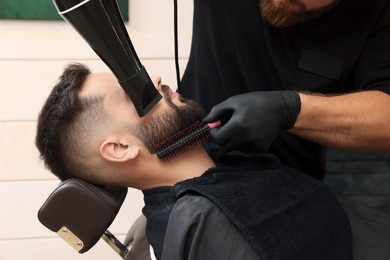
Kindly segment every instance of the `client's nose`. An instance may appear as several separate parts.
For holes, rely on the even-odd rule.
[[[151,76],[151,79],[156,89],[159,91],[161,90],[162,81],[161,76]]]

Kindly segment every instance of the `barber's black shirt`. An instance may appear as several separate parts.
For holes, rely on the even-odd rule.
[[[258,0],[194,0],[194,10],[193,37],[190,58],[182,82],[184,96],[194,99],[208,110],[231,96],[252,91],[283,90],[295,90],[325,93],[340,93],[373,89],[390,93],[390,0],[342,0],[338,6],[319,17],[311,19],[304,23],[285,29],[275,29],[261,18]],[[301,170],[317,178],[324,178],[324,149],[319,145],[283,132],[275,141],[270,149],[284,163]]]

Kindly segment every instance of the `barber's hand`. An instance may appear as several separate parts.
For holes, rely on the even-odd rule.
[[[210,133],[214,141],[221,146],[221,149],[226,152],[235,149],[247,152],[263,152],[267,150],[280,131],[289,129],[293,127],[301,108],[301,102],[298,92],[294,91],[262,91],[260,92],[251,92],[234,96],[219,104],[212,108],[209,114],[204,118],[204,122],[209,123],[221,120],[223,124],[221,127],[212,129]]]

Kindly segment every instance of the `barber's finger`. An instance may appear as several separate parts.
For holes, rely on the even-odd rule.
[[[221,103],[213,107],[206,117],[202,120],[206,123],[209,123],[225,119],[230,117],[233,111],[230,107],[227,107],[225,103]]]
[[[223,146],[226,142],[227,141],[223,142],[225,141],[221,139],[218,136],[219,129],[217,128],[213,128],[209,130],[211,131],[209,132],[211,137],[213,141],[214,142],[220,146]]]
[[[220,146],[221,151],[227,153],[225,152],[229,152],[234,149],[240,144],[237,139],[238,138],[232,137],[234,136],[230,136],[228,137],[222,141],[218,142],[214,141]]]
[[[234,120],[230,120],[220,127],[211,130],[210,133],[214,141],[222,147],[223,147],[232,140],[239,130],[237,126],[234,122]]]

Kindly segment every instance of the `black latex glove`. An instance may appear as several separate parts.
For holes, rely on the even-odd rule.
[[[226,152],[235,149],[247,152],[263,152],[267,150],[280,131],[289,129],[293,127],[301,108],[301,102],[298,92],[294,91],[263,91],[259,92],[251,92],[234,96],[219,104],[213,107],[209,114],[204,118],[204,122],[209,123],[219,120],[222,120],[222,127],[215,128],[210,131],[212,137],[215,142],[220,145],[222,150]]]

